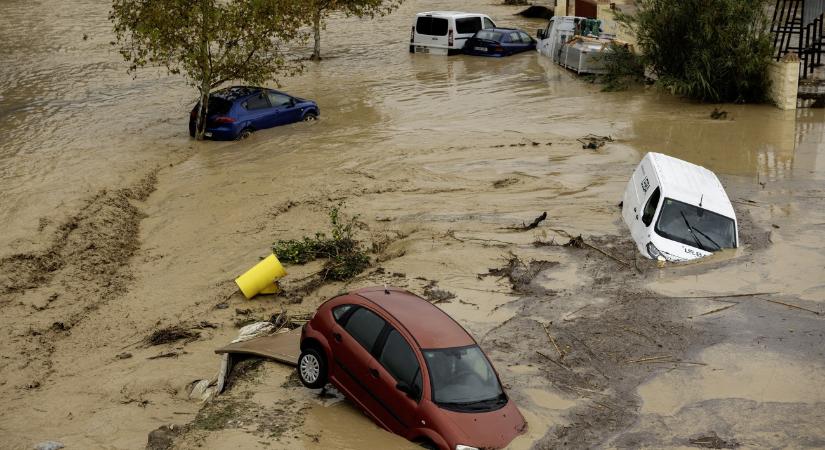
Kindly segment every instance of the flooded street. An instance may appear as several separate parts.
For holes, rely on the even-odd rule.
[[[371,21],[341,17],[331,19],[322,39],[324,60],[281,82],[284,91],[319,102],[322,120],[261,131],[242,142],[194,142],[185,128],[195,95],[180,78],[149,70],[132,79],[110,42],[109,0],[5,0],[0,9],[0,195],[0,433],[0,449],[30,448],[45,439],[63,442],[67,448],[144,448],[148,433],[162,425],[186,425],[174,448],[416,448],[381,429],[339,395],[321,396],[300,386],[291,369],[269,362],[252,368],[225,394],[206,406],[188,398],[188,383],[215,375],[221,363],[214,351],[238,335],[237,322],[252,317],[266,320],[277,311],[309,312],[339,291],[387,283],[420,293],[431,282],[457,297],[438,305],[472,333],[489,356],[530,426],[511,448],[683,447],[712,434],[746,447],[825,447],[825,321],[825,109],[782,111],[771,106],[694,104],[651,88],[609,94],[531,52],[502,59],[413,55],[406,50],[414,13],[443,7],[443,1],[407,1],[395,14]],[[647,151],[661,152],[705,166],[718,174],[737,210],[743,247],[698,262],[657,268],[639,256],[617,208],[630,173]],[[328,231],[327,211],[335,205],[364,223],[358,237],[374,249],[371,268],[348,283],[328,283],[306,292],[301,303],[291,304],[282,296],[244,300],[232,280],[269,252],[272,242]],[[450,9],[485,12],[501,25],[521,27],[532,34],[545,23],[512,15],[520,9],[479,1],[451,1]],[[195,341],[151,347],[141,340],[162,326],[203,324]],[[288,267],[285,289],[296,293],[317,265]],[[621,264],[592,249],[561,246],[576,235],[629,263]],[[577,139],[591,133],[615,138],[599,150],[584,150]],[[488,276],[516,260],[529,277]],[[512,230],[546,211],[549,219],[533,231]],[[729,112],[725,121],[708,118],[715,105]]]

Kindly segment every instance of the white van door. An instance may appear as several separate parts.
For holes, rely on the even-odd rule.
[[[540,54],[553,58],[551,46],[552,38],[553,29],[554,31],[555,18],[552,18],[549,22],[543,34],[543,38],[539,39],[537,45],[537,49]]]
[[[634,172],[632,180],[633,188],[633,193],[629,193],[628,196],[635,194],[635,199],[631,199],[633,206],[632,210],[627,210],[628,217],[624,218],[629,226],[631,233],[639,248],[643,253],[647,253],[645,247],[650,240],[657,212],[661,203],[662,195],[660,187],[649,158],[645,157]]]
[[[459,49],[463,49],[467,39],[471,38],[476,32],[482,29],[495,28],[495,24],[489,17],[483,16],[471,16],[469,17],[459,17],[454,19],[454,29],[453,29],[451,23],[451,30],[454,30],[454,31],[454,41],[450,48]]]
[[[448,37],[449,21],[447,18],[427,16],[418,16],[414,36],[415,53],[427,53],[446,54],[448,46]]]

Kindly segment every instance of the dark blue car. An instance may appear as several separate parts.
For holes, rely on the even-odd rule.
[[[257,87],[236,86],[219,90],[210,94],[205,134],[206,138],[218,140],[228,140],[243,139],[249,136],[255,131],[295,122],[315,120],[321,114],[316,102],[292,96],[276,90]],[[189,131],[191,136],[195,136],[196,121],[200,102],[190,112]]]
[[[508,56],[513,54],[530,50],[535,50],[536,46],[536,41],[525,32],[517,29],[509,28],[489,28],[477,31],[473,37],[467,40],[463,49],[464,54],[484,56]]]

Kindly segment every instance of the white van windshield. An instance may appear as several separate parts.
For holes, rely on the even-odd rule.
[[[716,251],[726,248],[736,248],[736,241],[735,224],[732,219],[704,209],[668,198],[665,198],[655,229],[659,236],[710,252]]]

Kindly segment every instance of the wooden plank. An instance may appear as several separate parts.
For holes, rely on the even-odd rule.
[[[298,360],[300,353],[300,338],[301,330],[299,327],[284,333],[280,333],[268,336],[260,337],[237,343],[233,343],[214,351],[218,354],[242,354],[262,357],[274,360],[292,366],[297,366]]]

